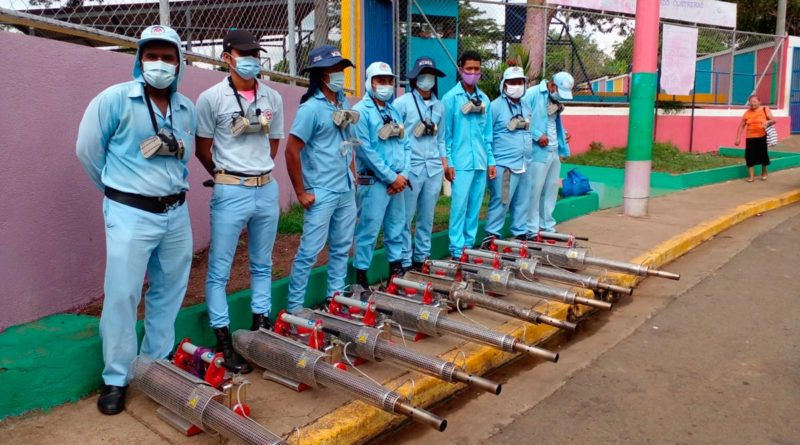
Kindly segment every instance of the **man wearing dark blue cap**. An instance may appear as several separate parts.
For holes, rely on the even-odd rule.
[[[353,168],[353,148],[356,143],[352,126],[360,116],[350,108],[344,97],[344,69],[354,66],[350,60],[342,58],[340,51],[334,47],[326,45],[312,50],[309,54],[309,66],[302,71],[309,72],[309,88],[303,96],[289,135],[285,154],[288,172],[298,200],[305,209],[303,232],[298,250],[293,264],[288,292],[288,311],[293,314],[302,310],[310,271],[327,240],[329,247],[327,296],[344,291],[347,272],[347,260],[352,243],[357,214]]]
[[[412,90],[397,99],[392,103],[403,119],[406,132],[406,143],[411,149],[409,180],[413,185],[413,189],[408,187],[404,192],[405,197],[406,217],[403,235],[404,246],[403,267],[421,269],[422,263],[430,256],[434,211],[442,186],[444,172],[448,166],[444,140],[443,118],[444,108],[437,96],[437,78],[446,76],[437,68],[432,58],[422,57],[417,60],[407,76]],[[416,224],[413,253],[411,238],[411,225],[416,213]]]

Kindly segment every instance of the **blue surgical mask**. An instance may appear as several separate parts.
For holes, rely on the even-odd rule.
[[[329,82],[325,84],[333,93],[337,93],[342,90],[344,86],[345,77],[343,71],[339,71],[337,72],[332,72],[328,74],[329,78]]]
[[[148,61],[142,62],[142,75],[147,84],[157,89],[164,89],[170,86],[174,82],[175,78],[176,66],[159,60],[160,61]]]
[[[560,101],[560,99],[561,99],[559,94],[557,90],[556,92],[552,92],[550,93],[550,97],[555,101]]]
[[[391,85],[379,85],[374,88],[373,96],[377,99],[385,102],[390,100],[394,93],[394,87]]]
[[[235,70],[242,78],[246,80],[250,80],[256,77],[260,72],[261,67],[259,59],[255,57],[249,56],[244,57],[235,57],[236,65]]]
[[[420,74],[417,78],[416,85],[420,90],[425,92],[429,91],[435,86],[436,76],[432,74]]]

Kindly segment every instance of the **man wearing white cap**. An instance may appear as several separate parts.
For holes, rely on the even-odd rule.
[[[500,236],[506,219],[506,212],[510,210],[511,220],[510,231],[512,236],[526,240],[528,208],[530,199],[530,175],[527,173],[532,151],[532,138],[530,130],[531,110],[528,103],[521,100],[525,92],[526,75],[521,67],[513,66],[506,69],[500,84],[500,96],[492,102],[491,107],[493,130],[493,147],[496,164],[497,176],[488,182],[490,197],[485,229],[486,233],[485,243]]]
[[[355,230],[355,255],[356,283],[365,290],[368,285],[367,272],[371,263],[377,238],[382,226],[384,233],[384,242],[391,275],[402,275],[403,246],[403,232],[405,220],[405,196],[401,193],[409,184],[410,147],[405,144],[405,132],[401,116],[389,102],[394,94],[394,75],[389,65],[383,62],[374,62],[366,70],[366,96],[352,108],[360,113],[360,119],[355,125],[355,131],[360,144],[356,149],[358,219]]]
[[[553,214],[558,194],[561,159],[569,156],[569,137],[564,128],[561,117],[564,107],[562,101],[572,99],[573,78],[569,73],[559,72],[553,76],[552,80],[543,79],[541,83],[528,89],[523,100],[529,104],[532,110],[531,130],[533,138],[533,154],[529,172],[533,184],[528,213],[528,236],[534,236],[540,231],[554,232],[556,223]]]

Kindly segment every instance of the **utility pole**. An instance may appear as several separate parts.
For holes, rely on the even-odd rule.
[[[787,10],[787,0],[778,0],[777,23],[776,29],[776,33],[779,37],[783,37],[785,34],[785,26]]]
[[[650,187],[650,178],[652,163],[652,155],[655,102],[658,85],[657,65],[658,53],[660,1],[646,0],[637,0],[634,36],[633,66],[631,78],[631,87],[629,114],[628,142],[626,156],[623,196],[623,213],[628,216],[643,217],[647,215]]]

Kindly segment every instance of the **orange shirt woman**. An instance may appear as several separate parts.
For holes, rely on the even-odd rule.
[[[768,107],[762,107],[758,98],[755,94],[748,99],[749,108],[744,114],[738,127],[735,144],[740,145],[742,131],[746,129],[746,136],[745,159],[749,174],[747,182],[753,182],[754,178],[754,165],[762,165],[762,169],[761,180],[767,180],[767,167],[770,163],[768,152],[766,129],[768,126],[776,124],[772,115]]]

